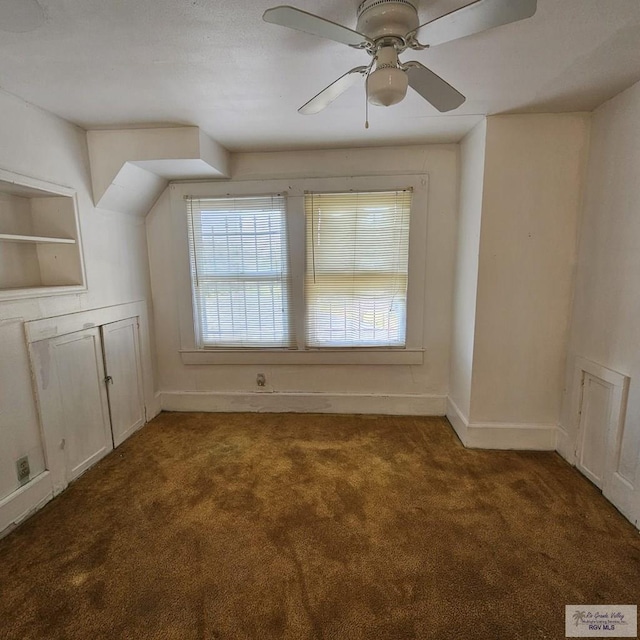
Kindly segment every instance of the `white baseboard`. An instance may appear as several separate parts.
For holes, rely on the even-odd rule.
[[[372,414],[444,416],[447,396],[407,394],[382,395],[366,394],[310,393],[250,392],[240,393],[226,392],[160,392],[160,398],[162,410],[173,411],[231,412],[276,412],[321,413]]]
[[[613,472],[605,477],[602,490],[603,496],[608,500],[630,521],[638,528],[640,528],[640,502],[638,496],[637,483],[632,483],[617,472]],[[575,440],[563,426],[559,425],[557,429],[557,443],[556,450],[568,463],[576,468],[585,475],[578,465],[578,456],[575,451],[576,445]]]
[[[467,431],[467,440],[465,444],[468,448],[521,450],[555,451],[557,434],[555,425],[531,424],[488,423],[483,424],[470,424]]]
[[[575,467],[576,463],[575,444],[566,429],[562,426],[558,424],[557,431],[557,442],[556,451],[571,465]]]
[[[146,422],[150,421],[159,414],[162,410],[162,401],[160,392],[155,392],[153,397],[153,401],[146,407]]]
[[[613,472],[609,478],[605,479],[605,483],[603,489],[603,495],[629,520],[637,527],[640,523],[640,509],[637,503],[638,499],[638,492],[635,486],[617,472]]]
[[[446,412],[446,416],[463,445],[466,446],[467,432],[469,425],[468,419],[462,412],[453,400],[449,397],[447,397]]]
[[[557,426],[540,424],[498,423],[473,423],[464,415],[451,398],[447,398],[447,408],[446,415],[464,446],[468,448],[512,450],[531,450],[552,451],[556,449],[557,439]]]
[[[49,471],[45,471],[28,483],[0,501],[0,537],[7,534],[18,524],[53,498],[52,478]]]

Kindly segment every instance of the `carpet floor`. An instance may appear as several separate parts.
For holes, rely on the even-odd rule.
[[[0,639],[300,640],[411,639],[494,640],[564,638],[565,604],[638,604],[640,597],[640,535],[588,481],[554,453],[477,451],[463,449],[445,418],[271,414],[197,414],[163,413],[100,462],[52,502],[0,542]]]

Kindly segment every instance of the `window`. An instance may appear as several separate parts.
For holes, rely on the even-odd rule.
[[[310,347],[405,347],[407,296],[409,228],[411,190],[404,191],[345,193],[309,193],[305,197],[306,237],[306,266],[305,289],[306,317],[306,344]]]
[[[180,335],[180,358],[184,364],[337,365],[422,365],[430,328],[425,326],[425,313],[446,313],[445,303],[438,297],[428,299],[429,293],[439,289],[427,286],[428,242],[428,176],[421,173],[367,176],[282,178],[171,184],[170,193],[172,212],[172,265],[178,287],[176,301]]]
[[[197,348],[216,347],[287,347],[292,345],[293,338],[290,321],[289,284],[285,199],[281,194],[268,196],[205,198],[188,198],[188,232],[191,266],[196,344]]]

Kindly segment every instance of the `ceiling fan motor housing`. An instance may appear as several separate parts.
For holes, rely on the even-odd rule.
[[[415,4],[406,0],[363,0],[358,9],[358,17],[356,30],[374,40],[385,37],[393,37],[404,38],[406,34],[416,29],[419,25],[417,9]]]

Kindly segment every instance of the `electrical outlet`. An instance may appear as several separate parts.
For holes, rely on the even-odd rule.
[[[256,382],[258,387],[265,387],[266,385],[266,377],[263,373],[259,373],[256,377]]]
[[[21,485],[26,484],[30,479],[30,468],[28,456],[24,456],[16,461],[17,474],[18,480]]]

